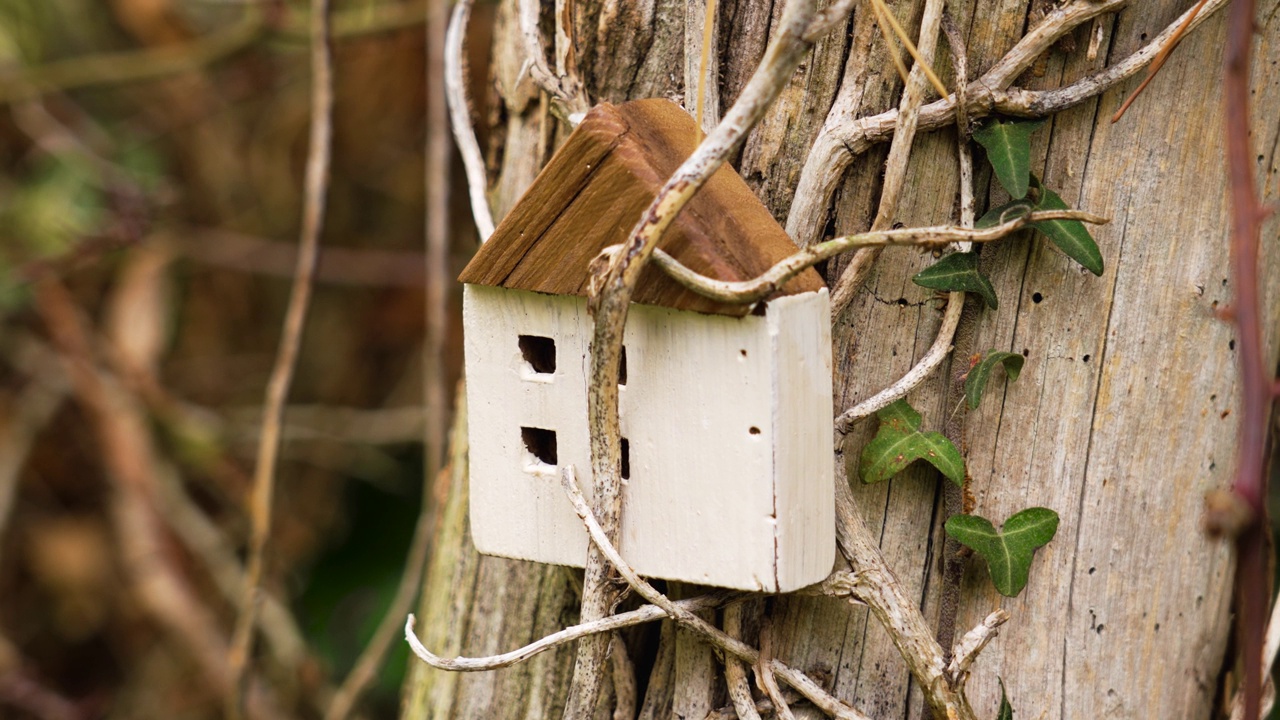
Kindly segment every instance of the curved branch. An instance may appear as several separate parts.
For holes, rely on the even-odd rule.
[[[482,244],[493,234],[495,225],[486,194],[487,184],[484,160],[471,122],[463,59],[465,35],[473,0],[458,0],[453,9],[445,40],[444,67],[445,88],[449,111],[450,123],[458,151],[462,158],[468,185],[471,211]]]
[[[715,280],[690,269],[662,250],[653,250],[653,262],[682,285],[702,295],[721,302],[746,304],[758,302],[772,294],[794,277],[809,267],[848,251],[864,247],[913,246],[925,248],[940,248],[955,242],[988,242],[1001,239],[1035,222],[1055,220],[1076,220],[1093,224],[1106,224],[1110,219],[1083,211],[1070,210],[1043,210],[1034,211],[989,228],[977,229],[949,226],[892,229],[851,235],[810,246],[778,262],[759,277],[744,281],[727,281]],[[621,251],[621,246],[612,246],[602,251],[601,256],[612,257]]]

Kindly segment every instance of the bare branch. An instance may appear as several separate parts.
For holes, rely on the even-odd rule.
[[[228,657],[233,682],[228,702],[229,716],[237,717],[243,700],[243,682],[250,659],[267,543],[270,534],[277,459],[280,443],[281,418],[291,385],[309,305],[323,223],[330,162],[332,127],[333,79],[329,29],[329,0],[311,0],[311,57],[312,89],[310,135],[306,170],[304,208],[297,267],[276,360],[268,384],[250,510],[252,526],[244,590]]]
[[[724,660],[726,683],[731,702],[739,720],[760,720],[750,688],[745,666],[737,659],[725,656]],[[736,602],[724,608],[724,631],[730,637],[736,640],[741,640],[743,615],[745,611],[745,602]]]
[[[473,0],[459,0],[454,6],[445,41],[444,70],[445,89],[454,139],[463,163],[468,183],[471,211],[482,244],[493,234],[495,225],[487,197],[487,184],[484,160],[471,121],[465,74],[464,43]]]
[[[405,638],[416,656],[428,664],[438,669],[455,672],[472,672],[493,670],[517,664],[530,659],[543,652],[590,635],[608,633],[624,628],[666,618],[669,614],[663,608],[650,604],[631,611],[610,616],[599,620],[572,626],[515,650],[498,655],[472,658],[460,657],[450,659],[437,656],[426,649],[413,631],[415,619],[410,613],[405,625]],[[690,612],[715,608],[734,598],[738,594],[715,593],[673,602],[680,607]]]
[[[710,278],[693,271],[662,250],[654,250],[653,261],[665,272],[681,284],[702,295],[727,303],[753,303],[765,299],[802,271],[827,259],[858,248],[894,246],[912,246],[926,248],[940,248],[954,242],[989,242],[1001,239],[1032,223],[1051,220],[1077,220],[1093,224],[1106,224],[1108,219],[1088,212],[1073,210],[1042,210],[1029,213],[988,228],[974,229],[952,226],[937,226],[917,228],[902,228],[869,232],[838,238],[803,249],[779,262],[755,279],[743,281],[723,281]],[[602,255],[612,257],[621,250],[621,246],[612,246],[602,251]]]
[[[977,626],[966,634],[955,646],[952,653],[952,660],[946,669],[955,687],[963,687],[969,669],[981,651],[998,633],[998,628],[1010,619],[1009,613],[1001,609],[991,613]]]

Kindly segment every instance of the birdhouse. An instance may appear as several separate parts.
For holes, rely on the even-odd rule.
[[[690,291],[650,264],[641,274],[627,322],[619,378],[623,489],[619,551],[641,575],[747,590],[785,593],[826,578],[835,553],[830,311],[827,291],[819,275],[810,268],[756,306],[721,303]],[[560,467],[575,465],[585,493],[591,489],[587,401],[593,320],[587,309],[588,265],[604,248],[623,243],[662,185],[696,147],[695,123],[684,110],[665,100],[642,100],[615,106],[603,104],[590,111],[462,273],[470,456],[471,529],[476,547],[485,554],[574,566],[585,565],[589,537],[559,485]],[[694,271],[719,280],[751,280],[798,249],[740,177],[726,165],[707,182],[665,234],[659,246]]]

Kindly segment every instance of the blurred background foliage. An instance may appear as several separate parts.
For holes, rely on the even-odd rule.
[[[278,341],[299,229],[308,125],[307,4],[288,0],[1,0],[0,5],[0,590],[0,718],[220,718],[219,699],[200,658],[230,633],[247,528],[245,507],[266,380]],[[373,630],[397,585],[422,495],[424,138],[425,54],[423,0],[337,0],[333,6],[336,95],[332,177],[317,286],[286,423],[266,586],[284,614],[263,613],[282,628],[259,641],[254,683],[283,717],[316,717]],[[405,657],[393,655],[361,710],[371,717],[392,717]],[[452,271],[459,270],[475,244],[458,191]],[[180,591],[165,597],[140,568],[155,568]],[[458,375],[458,323],[450,326],[449,377]],[[131,551],[152,521],[159,530],[137,558]],[[472,57],[473,77],[484,78],[485,55]],[[201,634],[193,617],[209,617],[216,632]],[[145,451],[120,452],[131,442]]]

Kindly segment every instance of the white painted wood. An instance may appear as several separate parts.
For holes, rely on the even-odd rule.
[[[638,305],[632,308],[626,331],[627,381],[620,398],[621,427],[629,448],[630,479],[624,481],[621,552],[644,575],[747,590],[788,591],[823,579],[834,558],[834,519],[831,474],[829,306],[825,292],[775,300],[764,317],[729,318]],[[572,463],[590,488],[586,395],[591,322],[582,299],[468,285],[463,293],[470,443],[472,537],[482,553],[581,567],[586,556],[586,533],[561,492],[555,468],[535,461],[521,437],[522,426],[555,431],[558,464]],[[551,337],[556,342],[556,372],[540,376],[525,362],[517,341],[521,334]]]
[[[770,302],[766,316],[775,366],[773,395],[775,436],[774,464],[777,481],[777,533],[779,546],[794,550],[778,556],[778,584],[783,587],[802,587],[814,577],[824,578],[830,573],[835,559],[834,526],[835,520],[834,497],[828,478],[833,476],[831,408],[822,408],[816,399],[832,397],[832,368],[830,306],[825,288],[819,292],[780,298]]]

